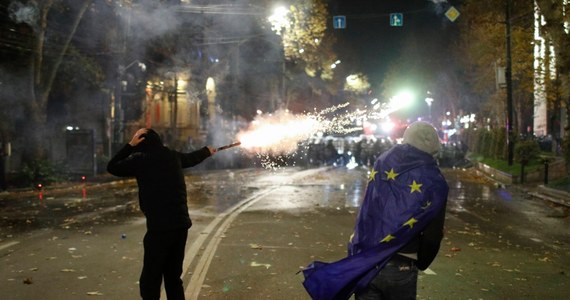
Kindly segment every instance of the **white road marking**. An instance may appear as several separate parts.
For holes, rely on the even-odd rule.
[[[223,223],[219,227],[205,249],[191,277],[190,282],[185,291],[185,296],[189,299],[197,299],[201,288],[205,279],[205,277],[218,246],[222,239],[223,233],[229,226],[234,219],[243,211],[261,199],[266,195],[277,189],[277,186],[263,191],[254,195],[253,196],[242,201],[233,207],[229,209],[209,224],[205,231],[210,234],[213,229],[223,218],[227,217]],[[192,256],[188,263],[189,265],[192,261],[200,248],[202,244],[209,234],[200,235],[201,240],[194,243],[189,251],[192,250]]]
[[[9,242],[3,245],[0,245],[0,250],[3,250],[18,244],[21,242],[17,241],[11,241],[13,242]]]
[[[188,274],[188,269],[202,245],[217,225],[224,219],[226,220],[218,227],[216,232],[208,243],[192,274],[189,285],[185,288],[185,296],[187,299],[194,300],[198,298],[201,289],[211,262],[214,256],[218,246],[222,239],[224,233],[235,218],[242,212],[261,199],[268,194],[273,192],[285,184],[285,182],[277,186],[271,187],[257,193],[233,206],[215,218],[202,232],[207,234],[201,234],[188,250],[186,254],[189,258],[183,263],[183,274]],[[304,177],[320,173],[327,168],[314,169],[302,171],[292,175],[289,177],[290,181],[300,180]],[[162,296],[165,296],[164,290]]]

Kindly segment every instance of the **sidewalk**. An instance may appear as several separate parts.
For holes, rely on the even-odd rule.
[[[549,188],[543,185],[539,185],[532,190],[534,191],[530,191],[529,194],[535,197],[557,204],[561,205],[565,207],[570,208],[570,193],[560,190]]]
[[[478,175],[484,177],[493,182],[497,185],[508,186],[512,188],[518,189],[523,191],[534,197],[550,202],[554,204],[563,206],[570,209],[570,193],[564,191],[551,188],[547,187],[542,184],[534,182],[522,184],[506,184],[492,175],[476,167],[474,167]]]

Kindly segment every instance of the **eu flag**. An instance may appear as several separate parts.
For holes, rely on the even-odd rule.
[[[335,299],[349,299],[353,293],[367,286],[395,253],[420,233],[440,211],[444,210],[447,202],[448,186],[435,161],[431,155],[408,144],[394,146],[379,158],[370,172],[368,187],[357,220],[353,235],[349,244],[349,256],[333,263],[314,261],[303,272],[305,279],[303,285],[311,297],[318,300]]]

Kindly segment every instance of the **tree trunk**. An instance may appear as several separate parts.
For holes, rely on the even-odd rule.
[[[23,161],[41,160],[46,158],[46,141],[48,136],[46,127],[47,113],[47,105],[50,93],[56,76],[65,54],[84,14],[93,0],[85,0],[79,10],[63,45],[53,61],[48,61],[44,59],[45,41],[45,36],[48,29],[48,25],[47,21],[49,12],[53,4],[53,0],[41,2],[41,14],[40,18],[39,31],[36,38],[35,52],[31,68],[32,80],[31,100],[27,102],[25,110],[29,117],[23,133],[26,138],[27,143],[23,155]]]

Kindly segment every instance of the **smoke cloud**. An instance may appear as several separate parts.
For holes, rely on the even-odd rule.
[[[142,7],[124,8],[120,10],[120,16],[123,23],[128,25],[128,30],[132,31],[135,36],[146,39],[151,39],[176,29],[182,24],[180,18],[177,14],[174,6],[159,6],[157,7]]]
[[[16,1],[9,4],[8,11],[11,20],[17,23],[24,23],[35,29],[37,26],[37,22],[39,14],[38,9],[35,5],[29,4],[31,5],[26,5],[20,2]]]

